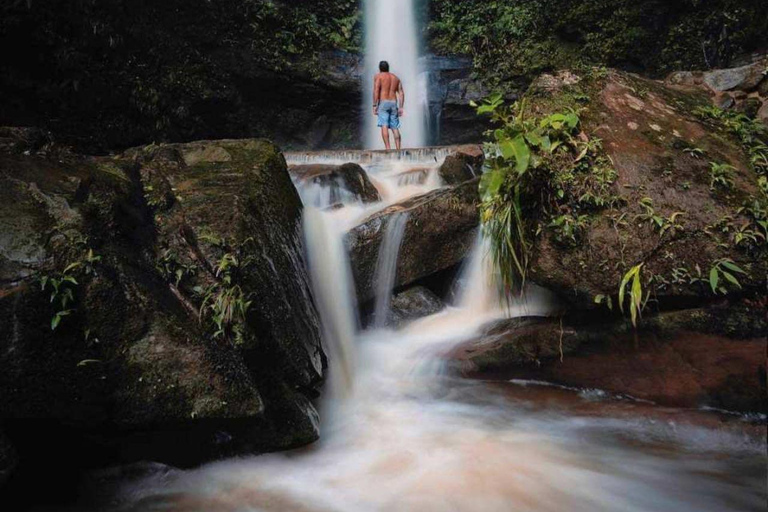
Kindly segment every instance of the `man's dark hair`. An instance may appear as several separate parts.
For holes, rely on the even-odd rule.
[[[379,70],[382,72],[389,72],[389,63],[386,61],[381,61],[379,64]]]

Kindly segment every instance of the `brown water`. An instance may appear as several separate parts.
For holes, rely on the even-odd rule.
[[[323,426],[323,441],[305,450],[225,461],[191,471],[161,471],[142,480],[125,484],[112,510],[123,511],[235,512],[256,511],[628,511],[763,511],[766,503],[766,461],[765,426],[740,416],[658,407],[647,403],[615,398],[595,390],[580,391],[528,382],[495,382],[469,381],[442,375],[433,357],[450,346],[418,331],[408,333],[374,332],[361,339],[358,384],[351,398],[324,409],[332,419]]]

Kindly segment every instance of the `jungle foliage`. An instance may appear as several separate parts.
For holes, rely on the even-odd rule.
[[[359,44],[359,12],[356,0],[324,0],[281,2],[269,0],[45,0],[11,0],[0,3],[0,97],[0,125],[42,125],[77,145],[85,139],[98,150],[162,140],[175,140],[209,136],[205,127],[225,124],[221,120],[224,110],[248,100],[243,94],[260,94],[253,84],[264,73],[309,73],[320,52],[333,49],[355,50]]]
[[[621,200],[611,192],[617,175],[602,149],[602,140],[588,137],[581,129],[580,113],[572,109],[543,116],[536,116],[527,111],[524,102],[506,106],[500,94],[495,94],[475,106],[479,115],[489,115],[497,128],[488,133],[492,140],[486,144],[487,169],[480,182],[482,227],[491,245],[491,257],[498,274],[498,283],[504,296],[521,289],[525,283],[533,238],[547,229],[557,242],[566,246],[578,244],[592,214],[611,206]]]
[[[430,36],[437,51],[467,53],[474,57],[477,74],[494,85],[503,82],[510,86],[516,80],[522,83],[543,71],[572,66],[577,63],[606,65],[657,74],[679,69],[703,69],[728,66],[735,56],[765,46],[764,34],[768,33],[768,4],[763,0],[527,0],[505,1],[471,0],[432,0]]]

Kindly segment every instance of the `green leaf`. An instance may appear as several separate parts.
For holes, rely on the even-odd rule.
[[[72,270],[82,265],[81,264],[80,262],[75,262],[70,264],[62,271],[65,273],[65,274],[71,270]]]
[[[734,272],[740,273],[746,275],[746,272],[736,265],[736,264],[729,260],[725,260],[721,262],[722,266],[723,266]]]
[[[722,271],[723,276],[730,282],[736,286],[740,289],[742,288],[741,284],[739,282],[733,275],[728,272]]]
[[[531,154],[530,149],[522,136],[520,135],[512,140],[513,149],[515,154],[516,164],[516,169],[519,174],[523,174],[529,168]]]
[[[717,293],[717,291],[719,280],[719,272],[717,267],[713,267],[710,272],[709,277],[709,282],[713,293]]]
[[[483,175],[481,179],[480,188],[484,198],[488,198],[496,196],[504,182],[506,174],[501,170],[496,170]]]
[[[526,140],[533,146],[537,147],[542,145],[542,138],[538,134],[534,132],[530,132],[525,135]]]

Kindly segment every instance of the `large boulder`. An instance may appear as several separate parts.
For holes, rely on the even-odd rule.
[[[476,236],[479,219],[477,209],[479,199],[477,178],[454,187],[444,188],[398,203],[375,214],[350,231],[346,240],[350,252],[352,268],[359,302],[364,303],[374,297],[376,267],[380,248],[390,222],[398,215],[408,214],[397,264],[397,272],[394,286],[398,288],[458,264],[468,255]]]
[[[727,69],[721,69],[710,71],[703,73],[703,82],[715,92],[732,91],[736,90],[741,91],[751,91],[757,88],[758,86],[765,78],[768,67],[768,59],[762,59],[759,61],[742,67]]]
[[[753,219],[742,208],[760,197],[757,174],[752,168],[747,153],[737,138],[718,125],[696,115],[697,108],[709,106],[708,94],[687,89],[682,90],[629,74],[610,72],[605,78],[576,88],[589,97],[581,115],[582,130],[591,137],[600,137],[607,158],[616,173],[610,192],[613,202],[610,208],[588,210],[578,244],[563,244],[552,228],[543,225],[534,240],[530,261],[530,276],[532,280],[556,292],[572,305],[590,308],[596,296],[616,297],[623,277],[634,265],[642,264],[642,284],[659,302],[700,301],[713,296],[708,280],[712,269],[729,259],[746,272],[737,276],[740,288],[764,288],[768,267],[763,241],[736,243],[733,232],[741,226],[749,226]],[[530,99],[529,107],[540,115],[562,107],[576,89],[566,87],[552,95],[539,93]],[[728,186],[712,185],[713,163],[732,181]],[[583,210],[583,204],[563,205],[564,211]],[[740,290],[736,285],[726,284],[730,293]]]
[[[60,445],[80,436],[88,439],[87,446],[124,459],[147,458],[188,465],[242,448],[264,451],[306,444],[317,438],[317,414],[308,399],[315,398],[325,365],[318,320],[306,275],[300,231],[301,203],[289,177],[283,157],[274,145],[261,140],[188,143],[131,150],[116,158],[51,160],[32,156],[0,154],[0,227],[0,367],[0,415],[21,456],[39,449],[40,440],[31,436],[45,425]],[[86,450],[82,460],[102,457],[94,450]]]
[[[663,404],[686,407],[708,406],[748,412],[766,412],[766,379],[765,354],[767,329],[765,318],[754,314],[754,308],[764,308],[766,304],[758,302],[665,313],[645,320],[637,331],[626,321],[585,322],[578,318],[553,319],[521,318],[497,322],[488,326],[483,334],[457,348],[450,356],[453,366],[468,376],[530,379],[581,388],[597,389]]]
[[[381,199],[378,191],[360,165],[353,163],[347,163],[342,165],[316,164],[294,165],[290,167],[290,172],[295,178],[299,186],[309,183],[326,187],[330,190],[331,197],[330,204],[340,204],[352,201],[361,201],[365,203],[377,202]]]

